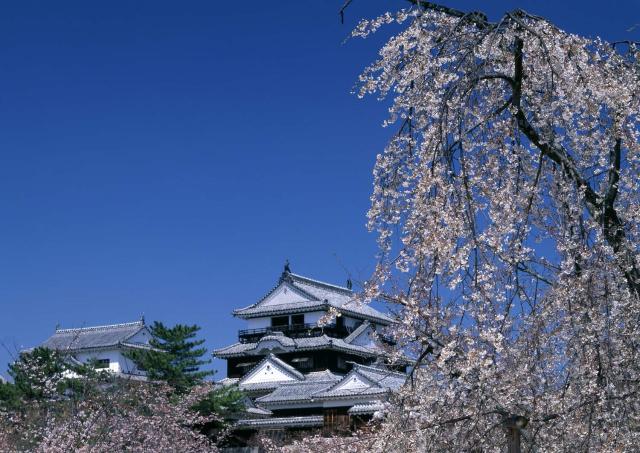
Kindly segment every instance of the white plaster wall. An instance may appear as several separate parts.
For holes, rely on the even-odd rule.
[[[86,363],[93,359],[109,359],[110,361],[109,370],[116,373],[125,373],[142,375],[146,373],[142,371],[138,370],[134,363],[123,355],[121,350],[116,349],[111,350],[103,350],[87,352],[81,352],[74,355],[76,359],[83,363]]]
[[[271,326],[271,316],[267,317],[247,319],[247,329],[257,329],[269,327]],[[327,313],[324,311],[318,311],[312,312],[304,313],[304,324],[316,324],[322,316]],[[285,316],[291,316],[290,314]]]
[[[271,324],[271,317],[265,317],[263,318],[256,318],[248,319],[247,322],[247,329],[257,329],[269,327]]]
[[[287,304],[309,300],[307,298],[303,297],[297,292],[294,291],[285,284],[283,284],[278,288],[261,303],[260,306],[271,306],[276,305]]]
[[[304,320],[305,324],[317,324],[320,318],[326,314],[326,311],[314,311],[316,312],[312,312],[306,313],[304,315],[305,319]]]
[[[276,382],[293,381],[294,379],[276,366],[271,361],[267,361],[259,368],[242,380],[242,384],[244,385],[256,383],[271,382]]]

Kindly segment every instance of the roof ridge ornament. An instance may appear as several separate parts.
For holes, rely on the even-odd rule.
[[[286,259],[285,262],[282,274],[280,278],[280,282],[287,282],[292,283],[293,281],[292,273],[291,271],[289,259]]]

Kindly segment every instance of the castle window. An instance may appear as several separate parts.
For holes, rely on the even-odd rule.
[[[289,324],[289,317],[287,316],[282,316],[280,317],[272,317],[271,320],[271,326],[273,327],[286,326]]]
[[[102,369],[109,368],[110,364],[110,359],[96,359],[94,363],[96,364],[94,365],[96,369]]]
[[[304,314],[300,314],[298,315],[292,315],[291,318],[291,324],[294,325],[304,325]]]
[[[298,358],[294,358],[290,361],[299,369],[311,369],[313,366],[313,358],[311,357],[296,357]]]

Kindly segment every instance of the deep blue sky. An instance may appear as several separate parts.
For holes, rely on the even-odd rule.
[[[131,321],[144,313],[147,320],[201,324],[209,348],[231,344],[241,323],[230,316],[231,309],[253,303],[275,284],[287,257],[295,272],[343,284],[350,272],[356,280],[366,278],[375,263],[375,239],[365,228],[373,162],[391,131],[380,128],[386,106],[374,100],[360,101],[349,92],[360,70],[374,58],[382,37],[340,44],[358,19],[406,5],[400,0],[353,0],[342,26],[336,14],[344,0],[219,2],[213,1],[35,1],[2,2],[0,24],[0,340],[10,350],[33,346],[47,338],[58,324],[67,327]],[[504,10],[520,7],[549,18],[569,31],[612,39],[640,39],[640,30],[625,31],[640,21],[639,1],[504,2],[450,1],[445,4],[467,10],[483,10],[493,18]],[[0,347],[0,373],[11,357]]]

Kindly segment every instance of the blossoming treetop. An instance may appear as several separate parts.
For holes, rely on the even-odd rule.
[[[638,178],[640,167],[640,71],[638,46],[630,41],[613,43],[567,33],[544,19],[517,9],[490,23],[482,13],[466,13],[421,0],[410,9],[361,22],[353,34],[364,37],[394,20],[408,25],[381,48],[379,58],[360,76],[359,94],[393,98],[387,125],[396,124],[400,128],[377,159],[369,225],[379,236],[380,263],[366,294],[371,298],[383,296],[399,306],[401,322],[396,329],[397,338],[419,358],[412,385],[406,388],[400,409],[389,417],[384,434],[406,432],[402,437],[384,435],[375,440],[380,448],[412,450],[424,444],[437,451],[464,451],[522,444],[533,450],[626,450],[639,443],[638,417],[640,278],[640,204]]]

